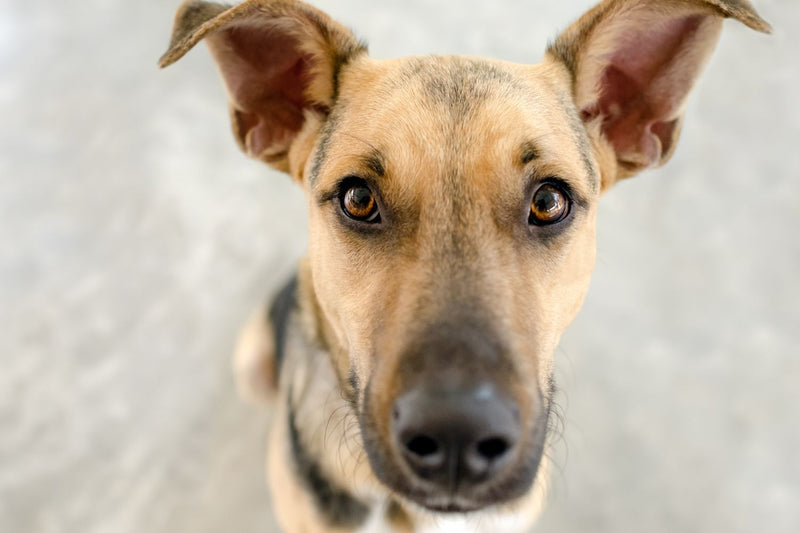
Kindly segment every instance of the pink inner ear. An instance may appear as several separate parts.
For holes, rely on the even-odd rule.
[[[232,100],[237,131],[250,156],[280,157],[289,147],[292,137],[301,129],[303,122],[303,110],[310,105],[303,93],[309,80],[310,57],[300,51],[297,40],[278,25],[268,26],[244,23],[235,26],[213,37],[212,49],[218,56],[218,62]]]
[[[615,46],[606,61],[606,65],[598,81],[599,97],[595,104],[583,111],[585,120],[599,115],[603,116],[602,131],[617,153],[620,163],[637,170],[657,163],[671,150],[681,107],[694,82],[705,57],[705,53],[698,53],[690,47],[704,35],[699,35],[705,15],[695,15],[666,21],[656,20],[651,24],[626,25],[616,28]]]

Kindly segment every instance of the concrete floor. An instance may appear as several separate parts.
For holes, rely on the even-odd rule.
[[[303,197],[288,180],[239,154],[229,133],[223,92],[207,52],[201,48],[170,69],[158,72],[154,64],[166,45],[176,2],[51,1],[0,2],[0,371],[0,532],[274,532],[262,474],[266,413],[240,404],[234,395],[227,360],[238,327],[253,307],[280,282],[306,247]],[[777,31],[769,38],[729,21],[716,54],[691,103],[678,153],[667,167],[622,184],[604,199],[599,216],[599,260],[586,307],[565,337],[557,355],[565,431],[550,451],[558,462],[551,499],[537,532],[800,532],[800,198],[800,61],[800,2],[754,0]],[[315,3],[358,31],[377,58],[422,53],[463,53],[536,63],[548,41],[591,1],[320,0]]]

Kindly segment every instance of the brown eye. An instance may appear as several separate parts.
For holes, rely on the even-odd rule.
[[[341,200],[342,208],[346,215],[355,220],[374,223],[379,221],[379,213],[376,200],[371,190],[364,184],[354,184],[345,190]]]
[[[561,221],[569,214],[570,208],[570,202],[569,198],[562,188],[552,183],[544,183],[535,191],[531,202],[529,220],[530,224],[542,226],[547,225],[554,224]]]

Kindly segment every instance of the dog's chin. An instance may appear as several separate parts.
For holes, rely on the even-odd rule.
[[[462,491],[460,490],[453,494],[427,487],[417,481],[402,480],[394,479],[376,473],[379,479],[392,490],[394,495],[428,512],[440,514],[462,514],[473,513],[486,510],[511,503],[524,495],[531,489],[535,476],[535,470],[527,476],[517,476],[494,484]]]
[[[429,512],[441,514],[465,514],[480,511],[486,509],[489,505],[482,505],[479,503],[459,498],[441,497],[438,498],[434,497],[421,501],[411,501],[416,505]]]
[[[450,504],[443,505],[433,504],[423,505],[425,509],[433,512],[445,514],[450,513],[456,514],[461,513],[466,513],[474,511],[480,510],[480,508],[474,508],[467,506],[463,506],[457,503]]]

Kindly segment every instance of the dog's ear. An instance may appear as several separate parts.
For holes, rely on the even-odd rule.
[[[349,31],[322,12],[302,2],[290,0],[249,0],[234,7],[199,1],[185,1],[177,11],[169,50],[160,59],[159,66],[166,67],[179,59],[201,39],[205,39],[218,66],[229,96],[233,132],[241,148],[250,156],[261,160],[299,179],[312,142],[310,129],[318,128],[331,108],[337,92],[337,77],[343,65],[366,50]]]
[[[631,176],[648,167],[659,166],[668,160],[675,148],[688,95],[718,41],[723,18],[732,17],[756,30],[767,33],[772,29],[755,11],[748,0],[605,0],[589,11],[557,38],[548,50],[548,55],[566,66],[572,77],[573,98],[590,135],[600,163],[604,190],[620,179]]]

